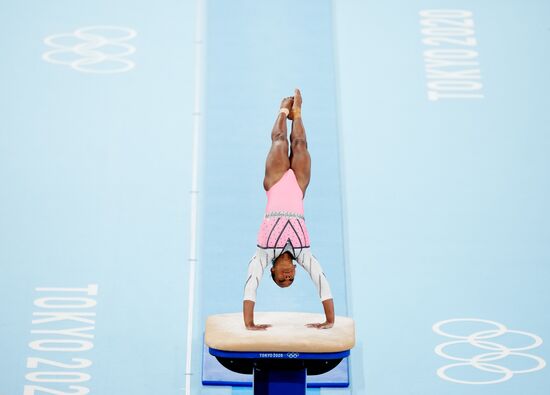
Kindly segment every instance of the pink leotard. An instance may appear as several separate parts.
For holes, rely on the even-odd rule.
[[[265,270],[269,265],[273,265],[276,259],[284,252],[290,252],[294,260],[306,270],[314,284],[321,301],[332,298],[329,284],[319,262],[311,252],[309,237],[304,220],[303,195],[293,170],[289,169],[267,192],[268,200],[265,215],[258,234],[257,243],[257,251],[249,262],[247,278],[244,288],[244,300],[255,301],[257,289]]]
[[[258,247],[263,248],[284,248],[289,240],[294,248],[308,248],[310,241],[304,219],[303,197],[303,193],[299,186],[293,170],[289,169],[266,193],[268,199],[264,219],[260,227],[257,240]]]

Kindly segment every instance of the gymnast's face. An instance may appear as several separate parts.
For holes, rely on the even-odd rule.
[[[278,286],[283,287],[288,287],[293,283],[295,274],[295,269],[296,267],[293,263],[292,256],[288,253],[284,253],[276,259],[274,264],[271,270],[273,279]]]

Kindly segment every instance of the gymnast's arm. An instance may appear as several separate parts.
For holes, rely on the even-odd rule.
[[[272,326],[268,324],[254,324],[254,311],[255,301],[245,300],[243,302],[243,315],[246,328],[250,330],[264,330]]]
[[[322,329],[327,329],[333,327],[335,319],[334,305],[329,283],[323,271],[321,266],[317,260],[308,249],[308,250],[302,252],[298,258],[297,261],[308,273],[313,282],[316,287],[324,309],[325,317],[325,322],[308,324],[307,326]]]
[[[254,310],[256,295],[256,291],[263,274],[264,267],[257,252],[251,260],[249,264],[248,271],[247,280],[245,284],[243,306],[243,316],[245,327],[250,330],[264,330],[272,325],[265,324],[257,325],[254,322]],[[267,258],[266,263],[267,265]]]
[[[334,324],[335,318],[333,298],[322,301],[326,319],[324,323],[313,323],[306,325],[309,327],[314,327],[320,329],[326,329],[331,328]]]

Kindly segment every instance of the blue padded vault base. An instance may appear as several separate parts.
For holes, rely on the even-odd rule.
[[[221,365],[215,357],[209,353],[209,349],[207,345],[203,343],[202,374],[202,385],[209,385],[240,386],[252,386],[253,374],[242,374],[233,372]],[[346,357],[333,369],[326,373],[313,376],[308,376],[307,381],[307,386],[312,388],[319,387],[349,387],[349,379],[348,358]]]

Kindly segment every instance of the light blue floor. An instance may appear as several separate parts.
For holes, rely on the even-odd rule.
[[[547,71],[550,60],[546,51],[549,25],[544,16],[549,12],[548,3],[532,2],[524,8],[521,2],[389,2],[336,2],[340,127],[342,133],[348,256],[350,271],[351,310],[359,330],[359,358],[352,363],[355,392],[363,394],[544,394],[550,381],[548,370],[516,375],[504,383],[488,385],[464,385],[441,380],[434,371],[455,361],[441,358],[432,351],[437,344],[453,340],[433,333],[431,326],[442,320],[471,317],[496,321],[511,329],[535,333],[547,341],[550,334],[550,322],[545,312],[548,301],[550,214],[547,203],[550,191],[547,92],[550,81]],[[472,11],[485,99],[432,102],[427,100],[424,62],[419,10],[435,8]],[[463,366],[448,371],[451,377],[468,381],[491,381],[504,375]],[[525,357],[512,356],[488,362],[517,370],[532,368],[538,363]],[[531,338],[512,333],[485,340],[513,348],[532,344]],[[446,325],[447,332],[465,335],[495,328],[484,323]],[[467,358],[492,351],[472,346],[454,345],[445,350],[452,355]],[[548,359],[548,347],[543,346],[523,352]]]
[[[351,355],[351,388],[312,390],[318,394],[412,395],[443,394],[546,395],[550,386],[548,366],[528,373],[549,360],[550,321],[545,313],[550,302],[550,210],[548,76],[549,3],[541,1],[419,1],[208,1],[200,15],[198,2],[76,4],[68,1],[0,4],[0,43],[2,47],[0,106],[0,338],[0,394],[42,394],[49,389],[65,394],[183,394],[189,379],[192,394],[250,394],[250,389],[200,385],[202,333],[206,315],[241,309],[242,286],[265,204],[262,180],[269,137],[281,98],[300,86],[304,97],[303,115],[312,157],[312,179],[304,206],[313,248],[331,282],[337,313],[355,318],[358,342]],[[308,278],[299,271],[295,286],[282,291],[265,278],[259,290],[257,310],[323,311]],[[197,273],[190,281],[192,183],[193,130],[200,117],[198,244]],[[474,98],[429,100],[438,73],[468,77],[443,79],[443,87],[481,84]],[[441,50],[450,66],[427,59],[429,50]],[[192,322],[188,322],[189,284],[194,284]],[[436,354],[436,346],[470,336],[470,343],[449,344]],[[82,288],[92,284],[98,294],[58,288]],[[437,370],[464,360],[473,362],[441,372]],[[466,51],[473,57],[449,60],[448,56]],[[437,47],[421,40],[447,37]],[[196,27],[204,27],[203,42],[197,43]],[[463,32],[477,42],[461,46]],[[186,345],[189,326],[193,328],[192,347]],[[203,77],[198,104],[195,81]],[[196,57],[196,45],[204,46],[204,57]],[[90,361],[92,366],[78,367],[78,358]],[[191,355],[190,373],[186,376],[186,359]],[[61,46],[72,50],[52,55]]]

